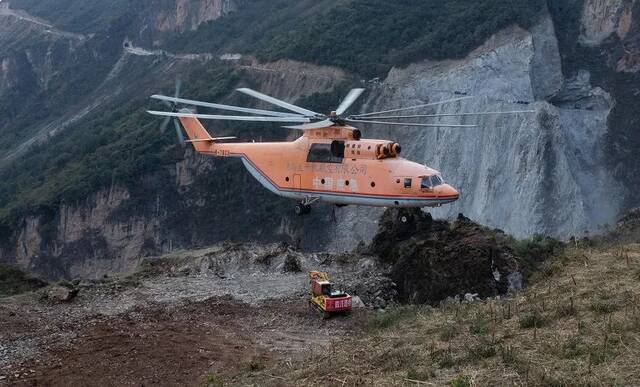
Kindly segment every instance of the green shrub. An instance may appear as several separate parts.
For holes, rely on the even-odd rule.
[[[475,317],[471,322],[469,329],[471,333],[480,336],[489,333],[491,327],[491,323],[490,319],[485,316],[478,313]]]
[[[569,339],[563,346],[562,350],[562,354],[564,358],[572,359],[579,358],[585,356],[589,353],[589,349],[583,342],[579,337],[574,336]]]
[[[456,377],[456,378],[452,380],[449,384],[452,387],[471,387],[472,383],[471,384],[471,379],[468,375],[461,374]]]
[[[603,298],[598,298],[593,300],[589,308],[594,312],[598,314],[603,315],[609,314],[617,310],[618,310],[618,305],[614,300]]]
[[[539,328],[544,326],[547,324],[547,320],[537,312],[531,312],[524,314],[520,317],[519,322],[519,326],[523,329]]]
[[[497,354],[497,350],[495,346],[487,343],[483,343],[469,347],[467,351],[468,353],[468,357],[471,361],[475,361],[493,357]]]
[[[224,384],[221,379],[217,374],[213,373],[208,373],[203,384],[206,387],[222,387],[225,385]]]

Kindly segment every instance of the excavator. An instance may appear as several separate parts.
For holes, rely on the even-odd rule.
[[[314,271],[309,272],[311,291],[311,298],[309,301],[310,306],[321,314],[325,320],[336,314],[349,313],[352,308],[352,297],[348,294],[340,290],[334,290],[332,282],[329,281],[329,277],[326,272]]]

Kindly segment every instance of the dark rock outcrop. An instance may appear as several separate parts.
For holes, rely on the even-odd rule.
[[[404,302],[434,304],[448,297],[455,296],[463,297],[467,293],[476,294],[480,297],[488,297],[507,293],[509,289],[508,275],[519,271],[519,262],[506,242],[508,238],[499,230],[493,230],[482,226],[461,215],[453,223],[443,220],[433,220],[430,214],[418,210],[388,209],[381,219],[379,231],[369,248],[369,253],[377,255],[382,262],[391,265],[391,278],[397,285],[400,300]]]

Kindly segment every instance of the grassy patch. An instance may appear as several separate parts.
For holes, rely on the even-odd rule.
[[[469,327],[469,330],[472,334],[480,336],[485,335],[489,333],[491,328],[491,322],[487,315],[479,313],[476,314]]]
[[[609,314],[617,310],[618,310],[618,306],[615,300],[604,298],[597,298],[591,302],[590,308],[593,312],[597,314],[604,315]]]
[[[471,378],[467,375],[463,374],[459,375],[448,384],[452,387],[471,387],[472,385]]]
[[[547,319],[542,316],[539,312],[529,312],[522,315],[519,320],[519,326],[523,329],[540,328],[544,326],[548,323]]]
[[[210,374],[207,374],[203,383],[203,386],[208,387],[223,387],[224,385],[221,378],[217,374],[213,373],[208,373]]]
[[[431,355],[432,361],[436,363],[439,368],[443,368],[445,369],[454,367],[456,363],[453,355],[451,351],[446,349],[437,350],[433,351]]]
[[[471,361],[476,361],[484,359],[491,358],[497,355],[498,352],[497,347],[489,343],[481,343],[476,345],[470,346],[467,351],[467,358]]]
[[[387,309],[383,312],[379,312],[367,321],[367,330],[372,331],[377,331],[390,328],[405,320],[416,316],[417,308],[411,307],[396,307]]]
[[[360,337],[322,352],[298,371],[287,368],[276,375],[289,378],[291,384],[323,383],[330,374],[322,370],[341,370],[350,377],[339,377],[349,385],[399,385],[404,378],[407,385],[412,380],[438,385],[520,385],[562,386],[577,385],[639,385],[636,369],[637,354],[640,349],[640,310],[636,304],[640,296],[638,284],[629,280],[629,269],[608,251],[570,247],[566,252],[567,260],[561,273],[540,276],[538,281],[512,298],[460,304],[444,303],[434,308],[398,308],[375,316],[374,331],[364,331]],[[639,248],[628,252],[634,257],[640,254]],[[612,310],[611,305],[616,305],[617,311],[605,313]],[[504,313],[510,307],[514,313]]]
[[[459,328],[453,324],[449,323],[447,323],[441,327],[439,337],[441,341],[443,341],[447,342],[456,337],[459,333]]]
[[[566,341],[562,347],[562,357],[569,359],[574,359],[586,357],[589,353],[589,349],[587,345],[583,341],[580,337],[575,336],[570,338]]]
[[[589,350],[589,360],[591,364],[598,365],[607,362],[611,360],[615,357],[615,353],[612,347],[599,345],[597,346],[591,346]]]

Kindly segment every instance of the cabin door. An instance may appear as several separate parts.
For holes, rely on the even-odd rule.
[[[301,189],[301,175],[299,174],[294,174],[293,177],[293,188],[299,190]]]

